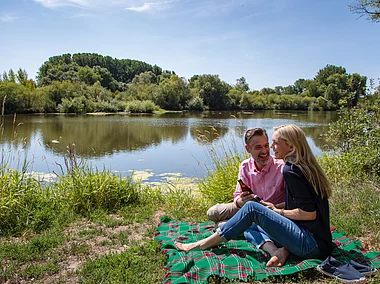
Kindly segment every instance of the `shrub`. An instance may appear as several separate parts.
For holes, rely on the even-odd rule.
[[[341,112],[339,120],[331,126],[328,135],[328,139],[333,143],[335,150],[338,150],[341,163],[344,163],[344,167],[349,169],[352,174],[357,176],[373,178],[378,181],[380,177],[380,98],[378,94],[370,98],[371,102],[366,99],[361,103],[359,107],[350,109],[346,109]]]
[[[136,100],[134,100],[127,103],[126,108],[125,110],[129,112],[136,113],[153,113],[154,111],[159,109],[153,102],[149,100],[142,101]]]
[[[203,99],[198,95],[191,99],[188,105],[189,110],[196,111],[204,111],[204,106]]]

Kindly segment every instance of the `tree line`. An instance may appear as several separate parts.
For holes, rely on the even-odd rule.
[[[367,94],[366,77],[356,73],[348,74],[345,68],[340,66],[328,65],[318,71],[314,79],[298,79],[293,84],[286,86],[267,87],[260,90],[250,90],[249,86],[244,77],[237,79],[235,84],[230,85],[214,74],[195,75],[188,79],[179,76],[173,71],[163,70],[158,66],[131,59],[118,59],[93,53],[80,53],[72,55],[66,54],[52,57],[40,66],[36,81],[29,79],[26,71],[20,68],[16,73],[12,69],[0,75],[0,102],[2,102],[2,114],[11,113],[52,113],[56,112],[69,113],[104,112],[153,112],[161,109],[168,110],[188,110],[192,111],[215,110],[242,110],[246,111],[274,109],[291,110],[334,110],[344,107],[350,108],[357,105],[359,99]],[[369,83],[373,87],[373,79]]]

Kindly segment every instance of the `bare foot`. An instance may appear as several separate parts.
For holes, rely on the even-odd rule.
[[[280,267],[284,265],[289,254],[288,250],[285,248],[279,248],[273,253],[271,259],[267,262],[266,266],[269,267]]]
[[[191,250],[198,249],[200,249],[200,245],[197,242],[193,243],[186,243],[188,244],[178,242],[174,242],[174,244],[177,248],[178,250],[187,252]]]

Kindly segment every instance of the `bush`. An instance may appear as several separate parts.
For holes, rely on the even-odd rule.
[[[203,99],[198,95],[191,99],[188,105],[189,110],[196,111],[204,111],[204,106]]]
[[[335,150],[338,150],[341,163],[354,175],[361,177],[368,177],[376,180],[380,180],[380,98],[378,94],[372,97],[364,100],[358,108],[346,109],[341,112],[339,120],[331,126],[328,134],[328,138],[333,144]],[[371,102],[368,101],[370,98]]]
[[[53,185],[53,190],[59,194],[62,201],[67,204],[74,212],[85,216],[95,210],[102,210],[108,212],[114,212],[121,207],[138,201],[138,194],[139,184],[135,183],[131,177],[122,178],[111,173],[105,170],[101,172],[87,169],[83,166],[74,166],[68,170],[68,173],[60,178],[60,180]]]
[[[118,110],[118,105],[105,101],[101,101],[96,103],[95,104],[95,112],[117,112]]]
[[[159,107],[155,105],[152,101],[148,100],[142,101],[136,100],[134,100],[127,103],[126,108],[125,110],[129,112],[136,113],[153,113],[154,111],[159,109]]]
[[[64,98],[62,99],[62,103],[58,105],[58,110],[62,113],[82,113],[89,112],[93,111],[94,103],[91,101],[87,100],[84,96],[79,96],[81,97],[76,97],[68,99]]]

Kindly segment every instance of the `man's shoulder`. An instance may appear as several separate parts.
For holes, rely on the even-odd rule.
[[[253,159],[254,158],[249,157],[251,158],[244,159],[241,163],[240,165],[243,166],[241,165],[246,165],[254,162]]]
[[[273,167],[279,170],[282,170],[285,164],[283,160],[281,159],[275,159],[273,156],[272,158],[272,164],[273,162],[272,167]]]

